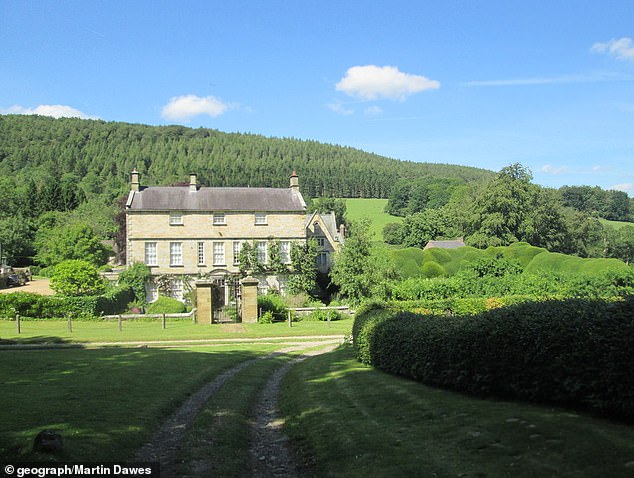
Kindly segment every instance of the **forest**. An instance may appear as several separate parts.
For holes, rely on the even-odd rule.
[[[200,183],[207,186],[287,187],[290,171],[297,170],[304,198],[389,198],[388,213],[406,218],[403,223],[385,229],[386,242],[422,248],[431,238],[464,236],[468,244],[478,247],[497,246],[521,240],[552,251],[588,257],[620,257],[627,261],[632,252],[619,250],[622,235],[630,236],[629,227],[620,233],[605,229],[599,219],[633,221],[634,202],[624,193],[585,186],[567,186],[555,191],[534,185],[529,171],[521,165],[512,165],[499,172],[454,165],[399,161],[352,148],[290,138],[269,138],[255,134],[226,133],[211,129],[176,126],[152,126],[71,118],[56,119],[40,116],[0,115],[0,252],[9,264],[51,266],[63,259],[86,258],[100,265],[110,253],[103,240],[123,244],[121,204],[129,189],[129,174],[135,167],[141,172],[144,185],[171,185],[186,180],[190,172],[197,172]]]
[[[0,241],[3,255],[11,265],[38,264],[47,268],[63,258],[87,257],[99,264],[108,253],[100,244],[103,239],[121,242],[123,238],[117,220],[122,198],[129,192],[129,174],[135,167],[139,170],[145,185],[171,185],[187,180],[189,172],[197,172],[200,184],[211,186],[287,187],[289,174],[295,169],[299,174],[302,192],[305,197],[387,197],[398,179],[428,177],[449,177],[464,183],[481,180],[492,175],[490,171],[460,166],[399,161],[351,148],[294,139],[269,138],[251,134],[225,133],[210,129],[195,129],[178,126],[155,126],[65,118],[56,119],[40,116],[0,115]]]

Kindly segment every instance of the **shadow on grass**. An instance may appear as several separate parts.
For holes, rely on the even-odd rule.
[[[82,348],[87,341],[79,341],[75,339],[70,339],[57,336],[30,336],[32,337],[16,338],[0,338],[0,350],[5,346],[13,346],[10,348],[21,348],[18,346],[29,346],[40,345],[44,347],[48,345],[65,345],[76,348]]]
[[[166,418],[191,395],[222,372],[241,362],[255,358],[269,352],[271,348],[262,346],[234,346],[201,348],[193,350],[131,347],[126,348],[88,349],[64,347],[41,350],[2,350],[0,354],[3,365],[0,369],[0,382],[4,391],[0,396],[0,461],[123,461],[130,458],[139,447],[148,440]],[[63,436],[64,451],[54,456],[32,452],[34,437],[43,429],[55,430]],[[15,341],[17,347],[31,345],[36,338],[41,343],[58,338],[38,337]]]

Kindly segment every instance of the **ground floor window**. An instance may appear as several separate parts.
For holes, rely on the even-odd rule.
[[[146,283],[146,299],[148,303],[150,303],[155,302],[158,298],[158,290],[157,285],[153,282],[150,282]]]
[[[170,283],[170,288],[169,295],[173,298],[177,300],[182,301],[183,300],[184,284],[182,279],[175,279]]]

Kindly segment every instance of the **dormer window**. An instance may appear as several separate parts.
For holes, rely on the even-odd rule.
[[[257,213],[256,211],[255,216],[255,225],[265,225],[267,224],[267,220],[266,213]]]
[[[219,212],[221,213],[214,213],[213,216],[213,225],[226,225],[226,217],[224,212]]]
[[[183,225],[183,217],[181,212],[171,212],[169,216],[169,225],[174,226]]]

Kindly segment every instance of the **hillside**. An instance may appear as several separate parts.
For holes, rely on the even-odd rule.
[[[294,168],[299,173],[303,194],[308,197],[330,196],[383,198],[388,196],[392,186],[398,179],[430,176],[453,178],[470,181],[492,177],[493,172],[464,166],[399,161],[352,148],[294,139],[269,138],[252,134],[226,133],[211,129],[194,129],[181,126],[155,126],[65,118],[56,119],[40,116],[0,115],[0,176],[13,177],[17,180],[29,175],[40,185],[49,179],[71,174],[81,178],[80,186],[87,195],[104,193],[117,194],[127,189],[128,174],[134,167],[141,171],[145,184],[168,184],[185,180],[190,172],[197,172],[201,183],[210,186],[260,186],[279,187],[286,186],[288,176]]]

